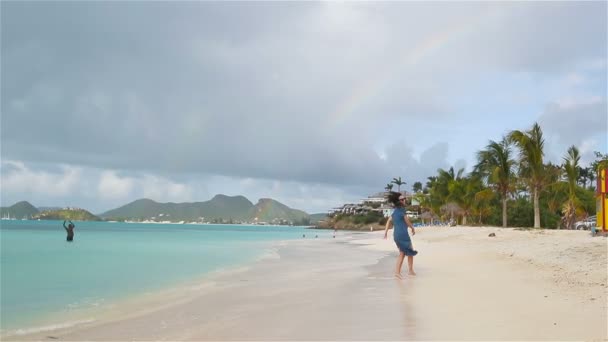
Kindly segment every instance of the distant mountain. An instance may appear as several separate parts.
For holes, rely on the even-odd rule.
[[[26,218],[30,218],[36,214],[40,211],[32,205],[26,201],[21,201],[9,207],[0,207],[0,217],[7,217],[19,219]]]
[[[39,213],[32,216],[33,219],[48,220],[62,220],[85,221],[100,221],[100,218],[92,214],[86,210],[78,208],[62,208],[64,209],[44,211]]]
[[[220,194],[208,201],[188,203],[159,203],[149,199],[140,199],[115,209],[106,212],[99,215],[105,220],[148,220],[177,222],[182,221],[203,221],[207,222],[222,221],[230,221],[253,222],[256,216],[259,222],[270,222],[276,219],[299,223],[303,219],[308,219],[308,214],[302,211],[292,209],[276,201],[269,199],[262,199],[254,206],[252,202],[243,196],[228,196]]]
[[[277,201],[268,198],[264,198],[259,200],[257,204],[250,210],[249,215],[250,220],[253,221],[257,219],[258,222],[271,222],[276,219],[289,221],[300,224],[308,224],[310,220],[308,214],[303,211],[292,209]]]

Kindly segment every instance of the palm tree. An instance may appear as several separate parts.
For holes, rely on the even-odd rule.
[[[479,216],[479,224],[483,226],[483,218],[489,216],[492,212],[491,200],[495,197],[495,192],[489,188],[485,188],[475,194],[475,204],[473,208],[473,213]]]
[[[399,178],[393,178],[392,183],[396,184],[398,187],[398,192],[400,192],[400,187],[401,185],[405,185],[407,183],[403,181],[402,181],[401,177],[397,177]]]
[[[517,130],[510,132],[508,136],[508,140],[513,143],[519,148],[520,156],[520,163],[519,167],[521,176],[527,181],[528,186],[531,191],[533,196],[534,216],[534,228],[540,228],[540,214],[539,199],[540,193],[544,187],[544,167],[543,163],[544,149],[544,140],[541,129],[537,122],[533,126],[530,130],[524,132]]]
[[[416,182],[413,184],[412,191],[416,193],[422,191],[422,183],[420,182]]]
[[[564,160],[563,168],[566,181],[568,185],[568,199],[562,208],[562,212],[564,215],[564,219],[567,229],[572,229],[577,215],[581,213],[581,206],[580,199],[577,197],[576,192],[577,181],[579,178],[579,168],[578,164],[580,160],[580,155],[578,150],[575,146],[571,146],[568,150],[567,155],[563,158]]]
[[[474,208],[475,202],[475,197],[477,193],[483,190],[483,185],[481,179],[481,177],[478,173],[474,172],[463,178],[457,178],[449,182],[449,190],[448,201],[451,203],[455,203],[462,209],[459,213],[462,217],[462,224],[467,226],[467,219],[471,214]]]
[[[437,177],[435,188],[436,192],[440,197],[444,203],[448,202],[450,195],[453,191],[450,191],[450,186],[453,187],[453,183],[461,179],[464,169],[461,169],[455,172],[453,167],[450,167],[450,169],[446,171],[447,170],[439,169],[437,170],[439,174]]]
[[[485,149],[477,153],[478,163],[474,169],[479,171],[489,185],[493,187],[495,191],[499,194],[502,201],[502,223],[503,227],[507,227],[507,207],[508,195],[512,192],[515,180],[515,176],[514,172],[515,162],[511,157],[511,150],[510,145],[507,139],[503,138],[500,142],[490,140]]]
[[[447,210],[441,208],[454,199],[458,197],[455,193],[459,188],[453,183],[460,180],[464,169],[461,169],[457,172],[455,172],[452,166],[449,170],[437,169],[438,176],[433,178],[429,177],[430,189],[430,196],[433,210],[438,214],[444,214],[449,213],[452,219],[455,213],[460,213],[460,210]]]
[[[427,181],[423,189],[423,193],[428,194],[435,183],[437,179],[437,177],[435,176],[429,176],[431,177],[427,177]]]
[[[598,172],[591,167],[588,176],[590,182],[589,189],[594,189],[595,187],[594,182],[596,179],[596,173]]]
[[[437,216],[441,215],[440,207],[443,205],[443,201],[439,194],[437,190],[438,186],[438,178],[435,176],[427,177],[428,181],[426,182],[425,189],[428,196],[427,207]]]
[[[389,183],[385,186],[385,190],[389,191],[388,192],[392,191],[393,185],[394,184]]]
[[[579,174],[579,178],[578,176],[577,182],[579,182],[582,184],[583,188],[586,188],[587,186],[587,182],[588,182],[591,169],[592,168],[586,167],[584,168],[580,167],[578,168]]]

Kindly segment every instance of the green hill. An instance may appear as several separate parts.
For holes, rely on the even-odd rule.
[[[203,219],[209,221],[216,219],[247,220],[246,212],[254,205],[243,196],[236,196],[232,197],[223,195],[216,195],[212,200],[204,202],[184,203],[159,203],[149,199],[140,199],[118,208],[106,212],[100,215],[103,218],[109,220],[145,220],[168,221],[176,222],[181,221],[199,221]]]
[[[106,212],[100,215],[105,220],[146,220],[178,222],[183,221],[193,222],[198,221],[212,222],[220,220],[226,222],[234,221],[247,222],[254,222],[254,218],[258,217],[258,222],[271,222],[275,220],[283,220],[298,224],[303,220],[308,220],[308,214],[299,210],[292,209],[276,201],[269,199],[262,199],[254,206],[252,202],[243,196],[228,196],[220,194],[208,201],[188,203],[159,203],[149,199],[140,199],[115,209]]]
[[[253,203],[243,196],[232,196],[234,197],[218,194],[211,200],[206,202],[202,202],[206,204],[203,213],[208,217],[239,220],[249,220],[250,218],[248,214],[249,210],[253,207]]]
[[[314,214],[310,214],[310,218],[311,224],[315,224],[319,222],[320,221],[327,219],[328,217],[326,213],[318,213]]]
[[[264,198],[259,200],[257,204],[250,210],[249,217],[251,221],[264,222],[272,223],[276,220],[286,220],[294,223],[295,224],[302,224],[307,225],[310,220],[308,214],[300,210],[292,209],[277,201],[268,198]]]
[[[255,206],[246,198],[242,196],[235,196],[217,195],[210,200],[205,202],[183,203],[159,203],[149,199],[141,199],[130,203],[121,207],[106,212],[100,215],[103,218],[109,220],[144,220],[167,221],[175,222],[184,221],[194,222],[203,220],[207,222],[211,222],[215,220],[252,222],[253,218],[252,213],[256,212]],[[285,219],[300,218],[301,214],[295,214],[283,211],[274,213],[273,218],[281,218]]]
[[[100,221],[100,218],[92,214],[86,210],[77,208],[64,208],[64,209],[45,211],[41,212],[37,214],[32,217],[33,219],[50,220],[62,220],[85,221]]]
[[[25,218],[28,219],[35,215],[39,213],[39,210],[32,205],[26,201],[21,201],[9,207],[0,207],[0,217],[8,217],[12,218],[21,219]]]

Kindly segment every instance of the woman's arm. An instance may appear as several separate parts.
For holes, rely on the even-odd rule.
[[[406,214],[404,217],[404,218],[407,226],[411,228],[412,232],[412,235],[415,235],[415,231],[414,227],[409,218]]]
[[[64,219],[63,225],[64,229],[66,229],[67,231],[66,222]]]
[[[386,223],[385,228],[384,239],[386,239],[388,234],[388,230],[390,226],[392,223],[392,217],[389,217]]]

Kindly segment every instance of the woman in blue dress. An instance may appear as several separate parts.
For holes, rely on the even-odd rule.
[[[387,199],[392,203],[395,209],[389,218],[386,224],[384,237],[386,240],[391,224],[394,228],[394,240],[400,252],[397,260],[395,272],[395,277],[402,279],[401,270],[404,259],[407,254],[408,257],[408,274],[414,276],[416,275],[413,268],[413,258],[418,252],[414,249],[409,235],[407,230],[408,226],[412,231],[412,235],[415,235],[415,230],[405,211],[405,198],[402,194],[395,192],[390,192]]]

